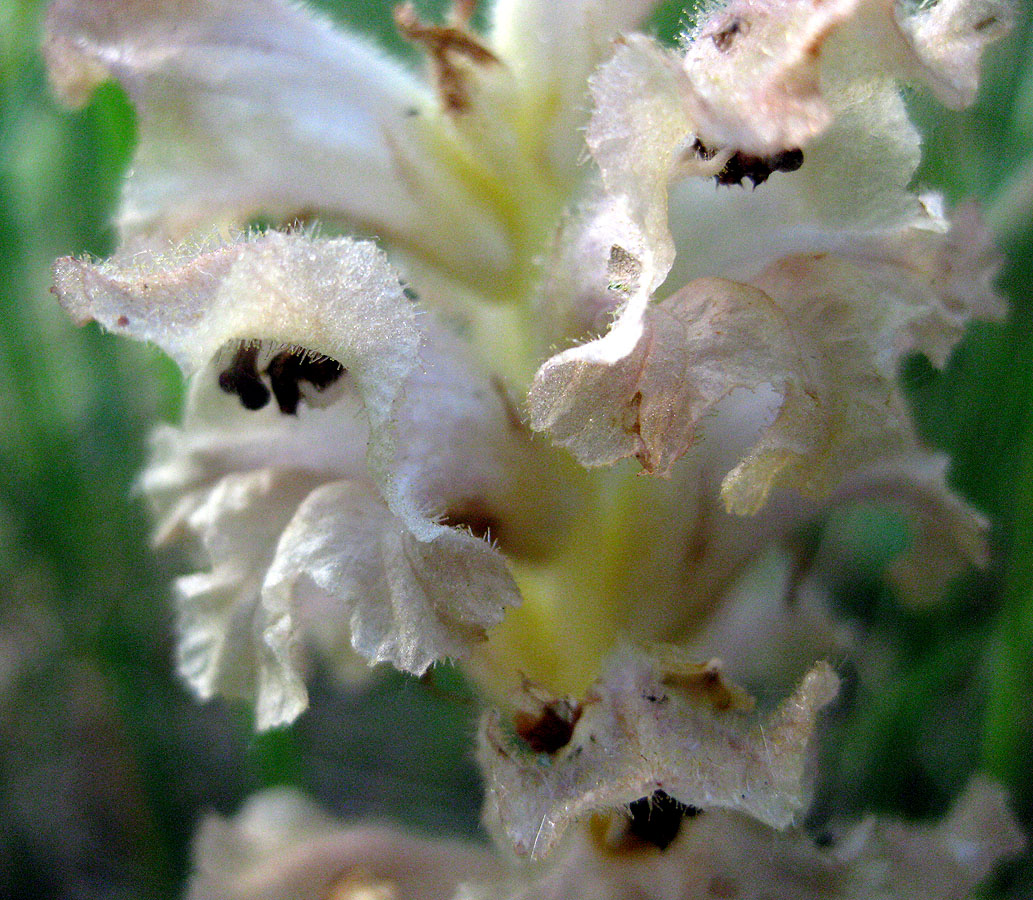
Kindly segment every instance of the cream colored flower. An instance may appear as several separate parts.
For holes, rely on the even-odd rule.
[[[121,82],[139,111],[140,141],[118,218],[125,245],[111,261],[59,260],[55,292],[75,318],[163,346],[192,380],[183,424],[159,429],[142,486],[158,511],[158,539],[193,545],[199,571],[178,580],[181,671],[199,695],[254,698],[260,729],[289,722],[305,708],[304,645],[315,644],[346,676],[380,661],[420,674],[438,660],[457,657],[495,706],[480,732],[490,822],[522,854],[586,840],[596,816],[621,818],[639,802],[674,805],[677,821],[703,808],[702,843],[741,827],[746,854],[806,804],[805,750],[820,708],[835,694],[835,675],[815,658],[842,647],[843,633],[818,609],[798,641],[773,640],[794,614],[783,602],[766,632],[728,639],[731,612],[786,594],[790,535],[835,505],[865,498],[904,506],[917,535],[897,574],[919,593],[935,593],[960,566],[985,563],[984,522],[945,486],[946,461],[921,448],[896,379],[902,356],[919,351],[941,366],[970,318],[1003,312],[990,286],[996,257],[973,209],[948,216],[939,197],[912,189],[921,144],[899,92],[903,82],[923,83],[953,106],[972,100],[982,47],[1007,27],[1008,7],[993,0],[947,0],[912,15],[889,0],[738,0],[710,11],[675,52],[631,32],[651,2],[499,0],[483,36],[470,27],[466,3],[443,25],[424,23],[408,5],[395,12],[399,32],[426,50],[430,83],[287,0],[56,1],[49,11],[47,49],[54,84],[74,102],[108,76]],[[727,682],[707,643],[720,641],[731,672],[798,687],[771,717],[746,718],[747,693]],[[561,851],[552,874],[527,876],[547,896],[570,895],[569,862],[588,852],[591,873],[617,871],[598,848]],[[779,848],[837,872],[837,862],[790,837]],[[858,895],[836,874],[827,897]],[[257,216],[288,230],[242,231]],[[753,577],[774,558],[783,579]],[[328,236],[342,230],[374,235],[379,242]],[[621,875],[598,875],[623,897]],[[749,878],[777,877],[744,861]]]
[[[500,865],[486,849],[454,842],[425,840],[403,836],[383,826],[345,827],[293,791],[273,788],[252,798],[231,821],[211,815],[202,825],[194,841],[195,871],[186,895],[189,900],[401,900],[450,900],[460,883],[471,879],[486,882],[500,876]]]
[[[276,789],[254,796],[233,820],[211,815],[201,826],[194,845],[195,870],[187,892],[188,900],[489,900],[640,900],[647,897],[657,900],[762,900],[773,895],[791,900],[909,900],[966,897],[999,860],[1021,852],[1024,842],[998,789],[975,778],[944,819],[930,826],[874,817],[818,841],[798,827],[780,833],[739,813],[720,810],[693,813],[676,824],[663,850],[644,841],[638,834],[659,828],[664,802],[600,818],[568,835],[546,865],[528,865],[493,856],[477,845],[414,838],[384,827],[350,826],[337,822],[294,793]]]

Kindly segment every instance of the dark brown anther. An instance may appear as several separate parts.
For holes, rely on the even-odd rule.
[[[328,357],[313,357],[309,356],[304,358],[300,364],[301,378],[314,386],[320,392],[335,383],[345,374],[345,368],[335,360]]]
[[[274,396],[281,412],[288,415],[295,415],[301,396],[299,383],[298,359],[293,353],[286,351],[275,356],[271,361],[266,371],[269,376]]]
[[[632,802],[629,809],[629,833],[639,840],[652,845],[661,850],[666,849],[678,835],[683,818],[692,818],[701,812],[698,808],[677,801],[662,790],[658,790],[649,796]]]
[[[219,387],[225,392],[237,395],[242,405],[249,410],[257,410],[262,408],[269,402],[270,392],[261,379],[257,370],[257,358],[259,350],[257,346],[242,343],[236,352],[230,366],[220,373],[218,379]]]
[[[514,727],[518,735],[537,753],[554,754],[570,742],[575,727],[582,714],[581,706],[566,700],[558,699],[544,704],[536,715],[521,710],[514,715]]]
[[[725,53],[730,49],[736,36],[747,33],[748,29],[747,23],[740,16],[732,16],[724,25],[711,35],[711,37],[716,47],[720,52]]]
[[[804,158],[802,150],[798,148],[792,148],[764,157],[753,156],[738,150],[733,154],[721,170],[714,176],[719,186],[741,185],[744,179],[749,179],[755,188],[767,180],[773,172],[790,172],[798,170],[803,164]],[[712,160],[717,153],[696,139],[692,146],[693,151],[703,160]]]
[[[787,172],[797,171],[802,166],[804,159],[802,149],[798,148],[784,150],[766,159],[772,171]]]
[[[304,351],[286,350],[274,356],[266,370],[272,387],[272,391],[281,412],[288,415],[295,415],[301,398],[300,382],[304,380],[320,391],[337,381],[345,372],[344,367],[334,360],[326,357],[313,357]]]

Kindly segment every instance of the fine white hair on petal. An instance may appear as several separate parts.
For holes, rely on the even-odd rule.
[[[773,827],[786,827],[803,805],[803,772],[808,742],[819,711],[837,694],[838,679],[826,663],[816,665],[777,712],[764,721],[744,715],[741,691],[722,682],[717,668],[690,665],[668,654],[655,657],[625,648],[614,655],[600,679],[588,690],[569,742],[550,755],[537,752],[522,739],[507,732],[498,713],[489,713],[482,722],[479,757],[489,779],[485,819],[500,828],[520,853],[537,858],[547,855],[568,827],[594,812],[615,811],[660,789],[679,802],[703,810],[714,808],[740,810]]]
[[[614,248],[634,254],[634,249],[627,246],[635,230],[628,217],[626,198],[612,195],[602,198],[564,217],[551,244],[542,287],[535,297],[538,315],[536,321],[542,347],[554,348],[574,340],[583,340],[599,335],[611,324],[614,316],[628,298],[628,290],[636,288],[638,279],[613,278]]]
[[[246,239],[196,246],[188,244],[165,253],[129,251],[99,264],[67,257],[54,263],[55,293],[78,324],[94,320],[112,331],[159,344],[189,375],[216,357],[227,344],[260,340],[303,349],[336,360],[355,379],[370,426],[370,461],[374,469],[385,464],[393,451],[389,423],[404,382],[416,365],[422,337],[413,305],[405,298],[397,274],[374,244],[346,239],[322,239],[271,232]]]
[[[361,677],[368,664],[385,661],[419,674],[437,659],[463,656],[518,598],[499,552],[463,528],[446,528],[429,520],[416,520],[417,531],[431,531],[431,540],[419,540],[404,520],[390,511],[362,461],[368,432],[354,388],[327,408],[304,408],[289,418],[271,407],[251,412],[214,386],[213,368],[196,377],[183,427],[163,427],[156,436],[155,452],[140,484],[159,513],[158,535],[163,542],[198,540],[202,571],[176,580],[180,623],[180,671],[199,695],[255,698],[257,725],[262,729],[292,721],[306,706],[303,651],[312,644],[346,680]],[[512,464],[512,478],[531,477],[548,484],[548,474],[535,475],[537,456],[503,424],[493,433],[492,395],[475,378],[459,379],[451,392],[427,392],[421,375],[410,380],[392,426],[407,444],[413,409],[434,419],[433,426],[420,440],[452,447],[461,434],[467,439],[460,453],[422,457],[422,469],[407,453],[387,470],[405,483],[398,490],[418,495],[419,502],[457,510],[473,496],[494,519],[517,530],[531,511],[511,504],[512,490],[505,479],[493,480],[502,461]],[[470,429],[460,404],[466,386],[482,395],[479,431]],[[550,533],[548,509],[540,508],[543,541]],[[462,366],[454,361],[443,367],[462,375]]]
[[[595,109],[587,135],[587,143],[600,168],[605,188],[620,198],[636,226],[643,252],[623,242],[651,270],[652,291],[674,266],[668,283],[677,286],[702,275],[751,276],[766,264],[786,253],[841,248],[868,232],[895,229],[924,216],[921,205],[907,189],[920,159],[919,139],[894,84],[886,78],[858,78],[838,88],[835,116],[804,148],[802,166],[790,176],[773,170],[760,190],[715,189],[711,179],[720,172],[728,151],[707,161],[692,146],[698,127],[684,101],[685,85],[673,54],[640,37],[628,39],[592,78]]]
[[[648,293],[656,289],[667,275],[675,256],[667,223],[667,190],[693,126],[681,100],[679,76],[672,55],[642,36],[631,36],[619,44],[612,59],[593,74],[589,82],[595,107],[586,135],[587,145],[597,163],[605,190],[622,198],[630,220],[642,233],[637,237],[644,250],[622,241],[622,246],[641,258],[648,275],[644,287]]]
[[[530,392],[531,422],[589,466],[607,465],[626,456],[637,456],[648,471],[671,472],[678,483],[695,469],[692,461],[674,472],[670,466],[691,447],[726,448],[710,465],[724,481],[722,496],[730,512],[755,515],[775,497],[774,507],[753,525],[755,535],[769,534],[768,521],[780,522],[776,535],[832,506],[862,500],[899,508],[913,527],[912,548],[893,565],[893,576],[910,600],[927,600],[960,570],[986,562],[986,522],[948,488],[943,460],[920,448],[897,379],[899,360],[918,349],[940,366],[972,317],[1000,317],[1004,304],[991,287],[999,258],[974,208],[961,206],[950,229],[932,197],[921,197],[918,214],[899,228],[860,233],[802,224],[795,235],[779,235],[771,220],[769,262],[759,250],[751,272],[753,285],[711,278],[697,279],[663,301],[643,302],[633,259],[622,262],[630,277],[610,277],[610,303],[626,302],[618,323],[602,338],[557,354],[539,369]],[[620,203],[601,204],[573,235],[583,234],[598,263],[606,241],[634,231]],[[755,396],[754,428],[730,440],[718,430],[730,410],[726,396]],[[748,231],[750,203],[734,221]],[[818,243],[811,253],[785,253],[789,250]],[[596,278],[596,292],[607,290]]]
[[[152,436],[150,461],[137,484],[155,511],[155,543],[161,546],[186,545],[200,571],[176,580],[179,640],[177,651],[180,674],[202,699],[219,696],[251,700],[265,695],[266,706],[276,697],[281,719],[292,717],[305,707],[306,695],[296,674],[278,683],[262,676],[261,630],[264,619],[260,598],[264,576],[273,559],[282,532],[307,494],[330,479],[368,480],[364,459],[369,430],[354,388],[326,409],[301,409],[296,417],[283,416],[273,403],[261,410],[245,411],[236,397],[215,389],[216,367],[211,365],[193,379],[182,426],[161,425]],[[305,637],[320,647],[333,670],[348,681],[364,677],[368,664],[350,648],[346,629],[328,627],[334,620],[318,617],[314,610],[305,622],[324,626],[306,628]]]
[[[293,516],[295,506],[320,482],[314,474],[266,469],[223,475],[209,491],[195,490],[182,499],[196,505],[182,523],[185,531],[199,540],[210,568],[176,580],[179,640],[177,651],[180,674],[201,699],[208,700],[217,695],[234,699],[258,699],[260,705],[276,704],[280,710],[279,720],[295,718],[305,704],[304,684],[296,677],[269,678],[256,633],[262,623],[261,597],[262,575],[270,563],[282,532]],[[337,657],[333,662],[340,671],[354,660]]]
[[[658,305],[647,303],[675,257],[668,225],[668,183],[682,173],[704,174],[708,160],[695,157],[687,141],[700,134],[686,73],[674,65],[674,57],[642,38],[628,39],[592,80],[596,107],[587,140],[625,221],[610,228],[618,250],[637,258],[642,272],[614,325],[604,337],[554,356],[539,369],[529,397],[533,426],[548,431],[587,465],[601,465],[635,454],[649,471],[665,472],[690,445],[702,413],[735,386],[761,388],[767,383],[784,393],[782,414],[768,435],[791,431],[762,468],[737,467],[724,491],[730,508],[751,513],[763,505],[780,471],[791,485],[790,459],[819,465],[797,487],[822,495],[859,464],[849,453],[835,460],[853,420],[841,418],[854,387],[871,394],[853,448],[876,436],[871,452],[889,442],[893,454],[914,449],[906,408],[894,386],[896,362],[904,352],[922,348],[941,364],[968,317],[997,311],[985,283],[966,297],[964,290],[993,267],[970,253],[974,277],[947,261],[953,240],[943,235],[945,223],[907,190],[918,159],[918,139],[888,74],[831,55],[821,63],[837,73],[827,115],[809,136],[800,173],[759,172],[773,180],[754,197],[701,191],[694,209],[679,209],[679,277],[687,270],[698,278]],[[767,17],[790,16],[800,30],[785,37],[787,55],[805,33],[822,40],[843,26],[843,44],[855,38],[851,16],[892,16],[880,0],[855,8],[845,0],[832,13],[773,3],[743,4],[743,17],[726,10],[714,15],[728,26],[720,33],[702,27],[688,53],[757,54],[777,70],[779,53],[765,51],[767,29],[775,47],[783,47]],[[830,252],[846,258],[839,269],[840,297],[786,281],[773,290],[756,279],[787,268],[802,272],[799,261],[813,258],[815,267]],[[719,304],[705,302],[717,280],[697,277],[701,274],[734,276],[743,283]],[[866,340],[866,290],[880,299],[874,316],[880,341]],[[857,184],[859,171],[869,174],[868,157],[877,160],[872,189]],[[736,72],[744,91],[757,86],[748,73]],[[850,345],[862,348],[861,361],[850,362]],[[746,302],[757,287],[768,302]],[[598,216],[585,223],[585,231],[599,231]],[[713,316],[736,324],[730,331]]]
[[[941,100],[949,106],[962,107],[973,102],[977,92],[980,60],[986,46],[1002,37],[1009,29],[1015,14],[1015,5],[1007,0],[941,0],[934,4],[924,7],[904,23],[928,71],[935,73],[936,82],[933,86]]]
[[[823,254],[789,257],[768,268],[752,282],[774,300],[790,323],[792,339],[807,362],[807,377],[790,386],[777,420],[726,479],[721,492],[730,509],[746,512],[758,510],[776,483],[813,495],[825,496],[845,479],[881,461],[918,453],[920,446],[910,423],[909,408],[897,382],[897,367],[905,354],[928,350],[936,361],[961,337],[963,323],[972,315],[995,309],[978,291],[959,299],[950,286],[951,276],[934,263],[950,245],[940,237],[928,240],[908,229],[894,248],[888,236],[884,245],[872,244],[867,260],[862,251],[856,261]]]
[[[190,375],[214,357],[227,343],[257,339],[304,348],[352,366],[360,354],[379,369],[369,387],[370,396],[387,400],[414,365],[414,352],[421,342],[415,312],[385,254],[370,242],[345,238],[321,239],[302,234],[268,232],[235,239],[188,243],[162,251],[126,249],[103,263],[64,257],[55,263],[55,294],[78,324],[94,320],[113,332],[156,343]]]
[[[685,175],[719,175],[725,165],[731,183],[758,171],[772,182],[754,195],[689,185],[694,200],[688,208],[673,187],[671,228],[678,237],[676,284],[700,275],[740,276],[744,267],[809,243],[816,250],[824,237],[898,227],[922,213],[908,186],[920,158],[919,139],[899,95],[896,83],[929,73],[919,54],[937,46],[957,71],[950,78],[974,84],[983,47],[1005,29],[1011,15],[1007,3],[952,0],[899,25],[891,0],[838,0],[830,4],[741,1],[722,7],[697,29],[683,59],[640,36],[627,39],[591,79],[595,107],[586,138],[609,192],[623,195],[648,244],[658,277],[666,275],[674,252],[668,222],[668,183]],[[779,174],[778,153],[801,153],[791,178]]]
[[[537,373],[530,395],[533,427],[547,431],[586,465],[605,465],[627,456],[636,456],[647,471],[663,473],[689,448],[703,414],[736,388],[772,382],[781,387],[799,365],[789,333],[790,327],[777,307],[758,289],[719,279],[700,279],[663,303],[642,309],[641,334],[629,342],[633,351],[615,359],[604,354],[605,348],[632,318],[628,313],[604,338],[553,357]],[[764,339],[763,349],[757,347],[758,338]]]

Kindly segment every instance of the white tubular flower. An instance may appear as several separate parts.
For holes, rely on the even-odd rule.
[[[465,884],[454,900],[568,900],[577,896],[599,900],[763,900],[772,896],[790,900],[911,900],[940,900],[968,896],[999,861],[1021,852],[1026,844],[998,788],[976,777],[943,820],[930,826],[873,817],[837,837],[822,834],[820,843],[798,827],[778,832],[736,812],[683,810],[675,817],[670,804],[662,800],[632,807],[627,814],[607,821],[598,819],[569,837],[550,867],[511,878],[509,886]],[[662,834],[669,842],[663,849],[650,842]]]
[[[359,37],[345,34],[300,5],[286,0],[164,2],[59,0],[50,6],[45,47],[55,87],[68,102],[83,103],[99,80],[116,78],[139,110],[140,142],[125,188],[118,221],[124,237],[185,236],[195,228],[247,220],[258,213],[284,223],[316,218],[372,231],[434,270],[492,296],[527,278],[528,263],[577,181],[586,105],[584,86],[588,75],[609,52],[611,38],[636,24],[652,5],[651,0],[612,4],[586,0],[564,4],[562,16],[547,3],[500,3],[494,10],[491,35],[485,41],[462,27],[425,26],[403,9],[398,23],[405,34],[428,50],[438,92]]]
[[[651,0],[497,0],[483,36],[470,26],[473,3],[458,1],[447,24],[426,24],[407,3],[395,11],[396,28],[427,53],[427,82],[289,0],[54,0],[46,46],[55,86],[74,103],[109,76],[121,82],[139,111],[140,142],[117,217],[126,245],[110,262],[58,261],[55,292],[74,318],[162,346],[193,380],[182,425],[159,429],[142,487],[157,509],[159,542],[186,541],[197,551],[198,571],[178,580],[181,671],[199,695],[253,698],[260,729],[290,722],[306,707],[303,646],[317,646],[345,676],[378,661],[421,675],[437,660],[456,658],[496,707],[481,723],[479,759],[489,781],[486,817],[505,846],[556,862],[489,891],[471,866],[425,886],[399,870],[409,847],[399,837],[341,832],[316,852],[301,836],[239,844],[236,825],[209,825],[193,897],[437,897],[470,875],[457,897],[639,897],[634,866],[652,859],[660,897],[761,897],[768,882],[788,897],[946,897],[971,809],[992,809],[1003,830],[977,847],[985,866],[1017,845],[999,795],[984,792],[933,834],[878,825],[847,854],[819,851],[789,826],[807,801],[807,742],[838,681],[822,658],[843,636],[820,609],[812,633],[782,645],[799,567],[787,548],[795,531],[837,504],[874,500],[902,508],[917,536],[894,572],[914,595],[929,597],[963,566],[986,563],[985,522],[945,486],[946,461],[921,447],[896,380],[901,358],[919,351],[941,366],[971,318],[1001,315],[991,242],[973,209],[948,218],[940,198],[911,189],[921,145],[900,94],[901,82],[923,83],[950,106],[972,100],[982,47],[1007,27],[1008,8],[997,0],[946,0],[909,16],[892,0],[735,0],[709,13],[675,53],[632,31]],[[672,812],[671,855],[628,858],[626,839],[653,808]],[[760,635],[734,636],[745,606],[772,608],[754,580],[764,551],[777,561],[779,602]],[[725,679],[707,641],[731,654],[728,670],[777,683],[782,706],[750,717],[751,697]],[[296,225],[312,219],[383,242],[321,237]],[[906,849],[934,854],[942,866],[922,882]],[[284,844],[290,863],[254,874],[257,859]],[[421,845],[413,864],[441,874],[441,852]],[[291,229],[239,236],[256,217]],[[724,849],[700,865],[709,841]]]
[[[285,789],[273,789],[254,796],[231,821],[212,815],[202,825],[194,841],[195,870],[186,895],[188,900],[404,900],[451,900],[461,881],[496,879],[501,867],[487,850],[471,844],[420,839],[400,834],[384,826],[345,827],[300,795]]]
[[[485,303],[531,287],[529,272],[562,204],[582,177],[576,165],[586,113],[584,84],[620,29],[634,24],[652,4],[572,3],[559,23],[542,4],[500,4],[495,10],[487,43],[457,21],[451,26],[425,26],[407,7],[398,9],[399,30],[429,51],[437,93],[365,42],[335,30],[296,4],[273,0],[245,3],[52,3],[46,45],[53,82],[66,100],[83,103],[96,82],[114,76],[139,109],[140,141],[118,218],[128,249],[102,266],[68,259],[57,266],[57,293],[74,317],[162,345],[194,379],[182,428],[159,430],[152,464],[140,482],[159,512],[158,541],[194,539],[207,570],[178,580],[181,670],[200,696],[256,696],[260,728],[291,721],[306,703],[297,650],[302,639],[323,645],[343,674],[355,674],[355,655],[421,674],[436,660],[463,656],[520,596],[498,547],[512,557],[531,560],[550,553],[570,512],[573,467],[530,436],[512,394],[532,370],[524,319]],[[193,238],[169,251],[162,244],[199,228],[240,224],[256,214],[288,222],[303,215],[375,230],[389,243],[422,295],[484,341],[463,342],[403,297],[398,278],[368,245],[289,234],[223,241]]]
[[[502,828],[519,853],[539,858],[545,856],[569,825],[592,814],[622,808],[659,791],[684,807],[738,809],[773,827],[786,827],[802,806],[802,778],[807,745],[818,711],[835,696],[839,681],[826,664],[817,665],[779,711],[763,722],[743,717],[754,705],[748,694],[723,679],[718,661],[692,665],[677,655],[661,660],[627,652],[618,654],[579,706],[569,706],[569,732],[554,727],[562,700],[538,701],[538,710],[517,719],[517,734],[509,735],[497,715],[486,717],[481,734],[481,760],[489,782],[487,818]]]
[[[549,488],[554,478],[496,388],[463,358],[462,347],[444,336],[428,337],[383,254],[370,243],[270,235],[183,251],[172,258],[141,252],[98,265],[67,259],[56,266],[56,291],[73,315],[158,344],[196,376],[183,427],[158,432],[154,462],[141,481],[161,512],[159,538],[166,540],[184,531],[197,537],[212,570],[180,579],[181,670],[200,695],[256,695],[259,728],[291,721],[306,703],[296,650],[302,631],[335,650],[349,643],[370,662],[386,661],[420,674],[435,660],[464,655],[519,597],[501,554],[472,530],[527,532],[530,518],[543,526],[535,538],[546,541],[550,525],[520,493],[528,480]],[[341,380],[344,391],[325,408],[299,407],[301,392],[315,400]],[[534,553],[535,539],[514,537],[517,551]],[[342,666],[354,662],[345,650]],[[561,483],[550,494],[565,495]]]
[[[462,900],[642,900],[711,900],[716,897],[755,900],[776,896],[793,900],[912,900],[947,900],[968,895],[999,861],[1021,852],[1025,844],[999,789],[976,777],[943,820],[931,826],[873,817],[835,837],[823,834],[820,843],[798,827],[780,833],[744,815],[723,810],[700,812],[655,796],[610,817],[597,817],[565,838],[548,866],[520,867],[475,845],[415,838],[382,826],[349,826],[335,820],[294,792],[274,789],[254,796],[232,820],[211,815],[202,825],[194,841],[194,868],[186,900]]]
[[[931,27],[928,13],[917,22],[898,23],[891,2],[826,4],[734,3],[699,27],[684,56],[668,53],[643,38],[629,39],[592,79],[596,108],[587,138],[608,191],[619,199],[620,219],[613,223],[614,207],[602,208],[582,228],[609,233],[626,270],[631,258],[636,274],[620,281],[627,297],[619,319],[605,336],[552,358],[538,371],[530,396],[533,426],[549,432],[589,466],[635,455],[649,471],[665,472],[693,441],[704,413],[736,387],[768,383],[783,396],[777,415],[725,480],[722,493],[731,510],[756,513],[778,483],[821,497],[848,475],[889,456],[914,456],[918,449],[895,378],[900,356],[919,350],[941,365],[969,316],[999,316],[1004,310],[990,288],[994,267],[988,238],[966,214],[952,231],[935,198],[920,198],[907,190],[919,157],[919,137],[909,122],[893,78],[916,72],[919,60],[936,58],[944,36]],[[1001,26],[1003,8],[972,22],[967,61],[973,67],[987,34]],[[883,30],[897,34],[892,68],[869,52]],[[934,18],[954,41],[969,12],[952,4],[953,13]],[[953,81],[969,86],[975,72],[959,72],[952,60]],[[727,189],[746,180],[763,189],[750,193]],[[688,174],[704,176],[669,190],[670,182]],[[666,278],[669,287],[662,302],[649,302]]]

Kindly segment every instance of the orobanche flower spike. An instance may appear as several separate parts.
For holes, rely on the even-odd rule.
[[[288,0],[55,0],[48,13],[46,47],[53,85],[68,102],[83,103],[99,81],[117,79],[139,111],[139,144],[117,218],[123,245],[109,261],[62,259],[55,266],[55,293],[73,317],[164,348],[191,381],[182,423],[158,427],[140,487],[156,510],[157,542],[189,548],[198,570],[177,580],[180,672],[199,696],[250,700],[260,729],[291,723],[306,708],[305,661],[315,652],[349,681],[381,662],[420,675],[440,660],[457,660],[486,702],[476,752],[488,786],[484,820],[503,853],[419,841],[384,829],[336,825],[295,795],[260,795],[235,821],[209,820],[198,837],[191,898],[276,897],[604,898],[959,897],[1022,843],[1000,790],[976,780],[942,824],[925,828],[882,819],[860,824],[833,847],[818,847],[800,824],[810,798],[812,743],[840,682],[825,658],[865,655],[821,600],[821,577],[793,537],[840,505],[875,501],[903,512],[913,539],[891,570],[905,599],[932,602],[959,570],[986,564],[985,521],[946,486],[947,461],[921,446],[896,377],[903,357],[919,352],[941,367],[969,321],[1004,314],[991,285],[998,257],[974,207],[947,211],[941,198],[912,186],[922,147],[900,92],[912,84],[953,107],[973,101],[983,48],[1007,30],[1011,10],[996,0],[947,0],[915,10],[888,0],[739,0],[706,9],[674,50],[636,32],[652,2],[497,0],[478,32],[472,2],[457,2],[445,22],[427,21],[409,4],[396,8],[395,27],[426,56],[426,79]]]

